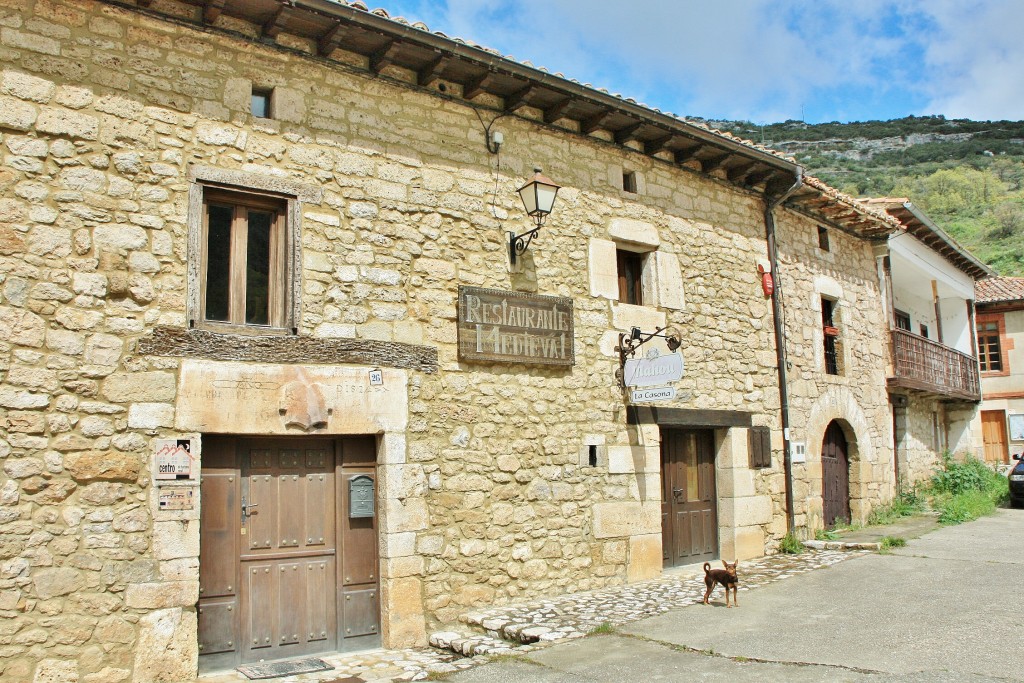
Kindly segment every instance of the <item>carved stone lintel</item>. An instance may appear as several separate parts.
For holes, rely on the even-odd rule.
[[[162,326],[157,326],[150,335],[139,340],[138,353],[148,355],[196,358],[215,360],[289,364],[354,364],[417,370],[427,373],[436,372],[438,364],[437,348],[433,347],[362,339],[333,339],[293,336],[255,336]]]

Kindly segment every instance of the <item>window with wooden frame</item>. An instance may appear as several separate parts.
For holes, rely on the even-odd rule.
[[[643,305],[642,277],[644,258],[644,254],[620,249],[616,249],[619,296],[619,302],[641,306]]]
[[[824,346],[825,373],[832,375],[840,375],[842,370],[841,355],[841,350],[839,342],[839,332],[835,318],[836,301],[822,296],[821,303],[822,323]]]
[[[911,331],[911,319],[910,315],[897,309],[894,312],[895,328],[907,331]]]
[[[982,319],[980,317],[976,322],[978,349],[980,368],[981,372],[1004,372],[1004,366],[1002,354],[1002,343],[1000,325],[1000,321],[993,319]]]
[[[230,191],[206,187],[203,193],[202,253],[199,292],[200,320],[205,323],[275,329],[290,327],[288,316],[288,258],[287,201],[283,198],[260,194]]]

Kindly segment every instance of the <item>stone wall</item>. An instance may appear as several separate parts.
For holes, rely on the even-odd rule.
[[[327,362],[402,367],[402,399],[386,407],[398,428],[353,420],[381,436],[381,583],[385,645],[422,644],[426,628],[453,621],[467,607],[620,583],[661,571],[658,428],[628,426],[613,347],[618,331],[671,324],[681,331],[686,371],[675,407],[742,411],[774,431],[775,467],[754,472],[746,468],[746,430],[718,430],[721,522],[741,531],[723,541],[723,553],[761,554],[785,532],[778,395],[770,307],[761,294],[756,264],[766,257],[761,198],[602,140],[546,127],[529,107],[496,123],[506,136],[500,161],[487,153],[479,118],[459,97],[415,85],[415,75],[391,66],[378,78],[359,67],[307,57],[313,47],[283,33],[275,46],[248,41],[256,29],[223,17],[212,30],[190,28],[147,14],[87,0],[0,0],[0,337],[1,367],[0,611],[7,620],[0,649],[0,677],[11,680],[186,680],[195,674],[199,511],[158,511],[150,471],[152,438],[202,437],[202,424],[183,409],[188,362],[152,341],[166,327],[184,335],[190,319],[190,196],[196,166],[230,172],[243,184],[320,188],[312,197],[295,190],[301,269],[296,333]],[[838,411],[855,429],[860,467],[856,497],[867,507],[886,493],[887,430],[876,407],[885,405],[880,323],[871,255],[858,240],[837,235],[838,261],[815,267],[810,221],[779,211],[796,426],[834,394],[862,412]],[[571,297],[575,306],[575,366],[571,370],[461,362],[457,356],[456,299],[459,284]],[[814,290],[822,273],[842,284],[849,371],[841,378],[823,378],[816,364]],[[514,192],[536,164],[563,186],[554,213],[515,271],[507,267],[507,231],[529,229]],[[593,287],[610,265],[594,256],[609,242],[655,252],[645,282],[658,306],[621,305],[615,292]],[[799,476],[798,524],[814,526],[814,455]],[[249,94],[252,87],[274,88],[274,119],[249,116]],[[625,167],[638,175],[640,194],[625,193],[614,181]],[[607,459],[592,468],[580,458],[587,444],[599,444]],[[190,17],[197,9],[165,0],[159,10]],[[821,432],[805,433],[811,455]],[[404,353],[378,351],[398,341]],[[329,425],[317,434],[348,433]]]
[[[875,256],[869,241],[829,228],[829,251],[819,247],[817,222],[798,217],[779,226],[780,278],[786,310],[787,356],[789,363],[791,440],[806,444],[806,463],[794,464],[794,488],[795,526],[807,535],[822,527],[822,486],[821,451],[825,428],[835,419],[842,427],[849,446],[851,513],[854,521],[864,522],[872,507],[890,500],[894,491],[892,422],[886,387],[886,364],[888,360],[888,326],[883,314]],[[837,346],[839,374],[825,373],[822,297],[835,301],[834,322],[839,331]]]

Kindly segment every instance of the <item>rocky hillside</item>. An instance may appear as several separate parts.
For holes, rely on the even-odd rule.
[[[706,121],[710,125],[765,144],[796,157],[813,174],[854,196],[893,196],[908,197],[976,255],[1004,275],[1024,275],[1024,122],[952,120],[934,116],[870,122],[810,124],[794,121],[761,126],[747,122]]]

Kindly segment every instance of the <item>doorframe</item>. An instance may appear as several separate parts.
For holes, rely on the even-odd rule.
[[[825,528],[829,526],[826,516],[825,457],[824,459],[825,443],[830,428],[834,426],[843,439],[843,455],[845,462],[845,494],[843,505],[847,518],[845,523],[849,524],[853,522],[853,507],[852,500],[854,467],[851,449],[851,441],[841,419],[836,418],[828,422],[821,437],[821,444],[819,448],[819,457],[821,465],[821,487],[822,521]]]
[[[665,464],[665,455],[664,446],[668,432],[684,433],[704,433],[710,444],[711,463],[711,508],[715,517],[713,529],[715,534],[713,556],[714,561],[722,557],[723,537],[721,524],[722,520],[722,511],[719,503],[720,499],[720,443],[719,432],[724,430],[706,426],[659,425],[659,472],[662,485],[660,491],[664,492]],[[669,542],[665,527],[664,515],[662,514],[661,534],[662,540],[662,559],[664,564],[665,544]],[[663,566],[663,569],[674,569],[680,565]],[[663,499],[660,505],[664,506],[665,502]]]

